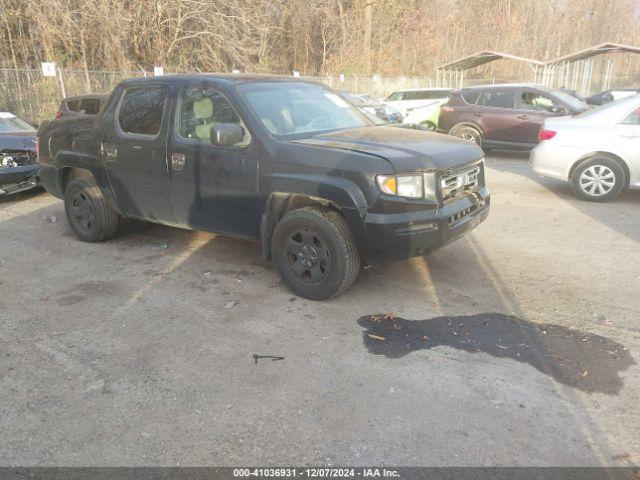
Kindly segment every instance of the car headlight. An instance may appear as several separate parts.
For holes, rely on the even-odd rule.
[[[425,193],[424,182],[425,175],[431,175],[429,174],[416,174],[412,175],[379,175],[376,177],[377,183],[381,191],[386,194],[395,196],[411,198],[424,198]],[[434,177],[433,186],[433,190],[435,187],[435,179]],[[430,196],[426,198],[431,198]]]

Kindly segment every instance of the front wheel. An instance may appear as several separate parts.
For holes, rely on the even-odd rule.
[[[116,232],[119,221],[119,214],[109,207],[93,177],[81,177],[73,180],[66,186],[64,199],[66,216],[74,234],[78,239],[88,242],[97,242],[112,237]]]
[[[272,254],[284,282],[299,296],[314,300],[322,300],[337,296],[349,288],[358,274],[360,263],[358,252],[350,231],[344,219],[339,213],[327,208],[306,207],[288,212],[276,226],[272,239]]]
[[[576,168],[571,177],[571,185],[574,192],[578,197],[588,201],[603,202],[614,200],[621,193],[624,188],[625,182],[625,175],[623,170],[617,162],[608,158],[595,158],[584,162]]]

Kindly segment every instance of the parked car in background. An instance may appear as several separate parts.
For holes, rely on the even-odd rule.
[[[436,100],[429,104],[421,107],[415,107],[409,110],[404,120],[405,123],[419,125],[425,129],[434,132],[436,131],[438,126],[441,106],[448,102],[449,98],[445,98],[438,100]]]
[[[640,89],[632,88],[622,88],[620,89],[616,89],[604,91],[586,98],[585,101],[590,105],[594,105],[598,106],[617,100],[635,95],[640,93]]]
[[[640,94],[589,110],[577,116],[546,119],[539,135],[541,142],[531,153],[530,164],[533,171],[539,174],[568,182],[577,196],[583,199],[594,201],[609,201],[618,196],[624,188],[640,189]]]
[[[559,90],[581,101],[586,103],[586,101],[585,97],[579,94],[576,90],[563,87],[562,86]]]
[[[583,102],[559,90],[552,90],[542,86],[527,84],[505,84],[466,88],[453,93],[450,100],[441,107],[438,130],[442,133],[448,133],[470,141],[482,147],[486,151],[491,148],[525,150],[529,150],[537,144],[539,131],[545,119],[555,116],[574,115],[584,111],[589,107]]]
[[[403,119],[402,115],[398,110],[379,101],[367,95],[359,95],[344,91],[340,91],[341,95],[349,101],[353,105],[364,113],[379,118],[384,123],[389,123],[393,124],[398,123],[402,123]]]
[[[9,112],[0,112],[0,196],[15,193],[33,188],[38,185],[38,169],[36,145],[36,127],[28,122]]]
[[[59,118],[82,115],[93,115],[98,113],[108,97],[108,95],[96,94],[89,95],[75,96],[65,98],[61,103],[55,117]]]
[[[399,110],[403,116],[406,123],[422,123],[433,119],[433,110],[424,110],[413,112],[417,109],[424,109],[430,106],[435,109],[435,105],[439,103],[443,103],[448,100],[453,90],[445,88],[421,88],[419,89],[412,89],[402,90],[394,92],[385,99],[384,103],[393,107]]]
[[[285,283],[300,296],[321,301],[347,290],[358,274],[362,260],[400,258],[423,254],[465,235],[488,217],[491,199],[485,184],[483,151],[459,139],[406,128],[374,126],[365,115],[331,89],[317,83],[284,77],[235,75],[178,75],[121,81],[97,117],[57,119],[44,123],[39,131],[42,182],[49,193],[64,200],[67,219],[76,238],[94,243],[115,235],[120,217],[131,217],[158,223],[260,240],[265,261],[273,258]]]

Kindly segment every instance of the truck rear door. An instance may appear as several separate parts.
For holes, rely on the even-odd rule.
[[[166,145],[169,111],[169,88],[163,85],[146,85],[127,88],[121,97],[112,122],[114,128],[104,137],[102,145],[103,157],[111,186],[123,215],[163,223],[173,223],[175,219],[172,206],[166,154]]]

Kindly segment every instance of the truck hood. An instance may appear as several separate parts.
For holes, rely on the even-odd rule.
[[[453,136],[431,133],[425,131],[391,127],[366,127],[361,128],[337,131],[319,135],[306,139],[294,141],[298,143],[347,150],[373,155],[387,160],[395,168],[397,173],[418,171],[430,169],[445,169],[465,164],[480,159],[483,155],[483,151],[477,146]]]
[[[36,147],[36,131],[13,131],[9,132],[0,132],[0,151],[7,150],[18,150],[35,151]]]

